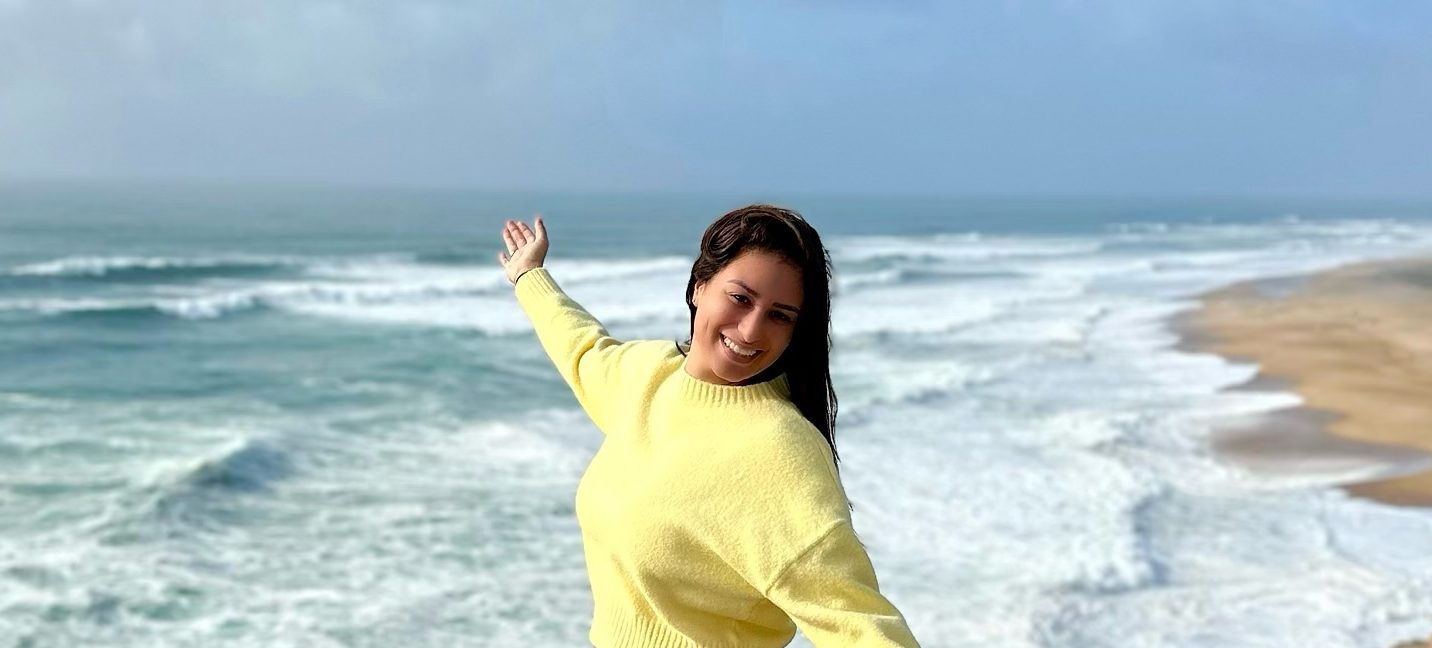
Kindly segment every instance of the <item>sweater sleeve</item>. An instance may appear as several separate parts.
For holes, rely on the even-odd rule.
[[[854,531],[846,496],[825,438],[789,403],[782,406],[747,410],[746,424],[724,436],[721,446],[702,459],[710,477],[697,485],[708,496],[701,509],[703,526],[717,547],[717,552],[762,598],[747,615],[757,626],[779,622],[765,614],[774,605],[819,648],[851,647],[918,647],[902,615],[880,591],[872,563]]]
[[[610,427],[620,407],[616,397],[622,393],[619,367],[622,357],[637,345],[639,341],[621,342],[611,336],[601,323],[561,290],[545,267],[538,267],[525,272],[518,278],[514,290],[519,303],[531,321],[539,342],[582,407],[603,433],[610,433]]]
[[[763,595],[790,617],[812,643],[817,648],[841,646],[864,647],[919,647],[900,612],[881,594],[871,562],[848,521],[840,521],[784,569]]]

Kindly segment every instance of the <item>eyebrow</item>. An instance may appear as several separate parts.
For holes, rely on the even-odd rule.
[[[733,279],[728,281],[728,283],[735,283],[747,291],[754,297],[759,298],[759,293],[741,280]],[[781,303],[775,303],[774,305],[776,308],[788,310],[798,315],[800,311],[797,307]]]

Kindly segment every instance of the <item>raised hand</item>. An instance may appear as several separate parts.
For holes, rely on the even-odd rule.
[[[507,220],[502,233],[507,252],[498,252],[498,259],[504,268],[507,280],[514,285],[523,272],[543,266],[549,247],[549,243],[544,223],[541,215],[535,215],[534,220],[535,231],[522,221]]]

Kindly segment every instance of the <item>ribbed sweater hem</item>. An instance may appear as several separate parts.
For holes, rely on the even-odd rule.
[[[658,621],[633,614],[629,611],[599,610],[594,616],[593,624],[589,638],[595,648],[715,648],[708,646],[702,646],[681,633]]]

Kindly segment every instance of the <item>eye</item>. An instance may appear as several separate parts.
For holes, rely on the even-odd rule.
[[[777,319],[787,323],[793,323],[794,319],[788,314],[782,311],[777,311],[773,313],[776,318]]]
[[[749,302],[749,299],[744,295],[731,293],[733,294],[730,294],[734,301],[739,302],[737,303],[745,304]]]

